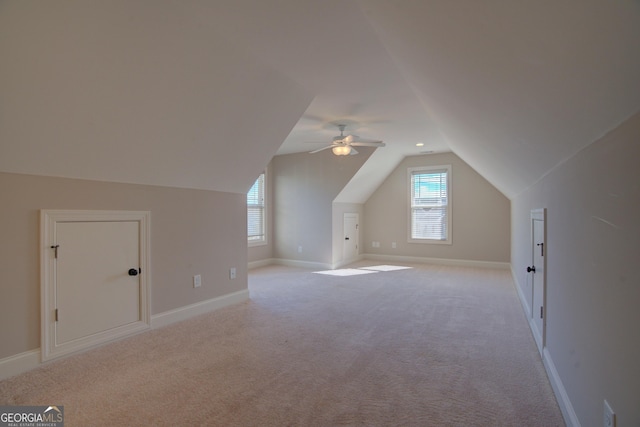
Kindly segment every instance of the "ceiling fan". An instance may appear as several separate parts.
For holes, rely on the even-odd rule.
[[[340,135],[334,137],[331,144],[322,148],[309,152],[312,154],[331,148],[333,153],[336,155],[354,155],[359,153],[352,147],[359,146],[384,147],[385,143],[382,141],[377,141],[361,140],[358,136],[349,134],[344,136],[344,131],[346,127],[345,123],[336,125],[340,131]]]

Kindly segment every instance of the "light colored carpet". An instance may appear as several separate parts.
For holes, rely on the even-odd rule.
[[[387,272],[388,271],[394,271],[412,268],[407,266],[383,265],[376,265],[374,266],[366,266],[361,268],[363,269],[377,271]]]
[[[368,274],[376,273],[376,271],[369,270],[363,269],[358,269],[347,268],[343,269],[328,270],[320,271],[314,271],[315,274],[320,274],[336,276],[350,276]]]
[[[560,426],[564,423],[534,343],[508,271],[420,265],[412,269],[349,277],[318,275],[306,270],[272,266],[252,271],[249,282],[252,300],[58,361],[0,383],[0,405],[64,405],[66,426],[206,425],[211,426]]]

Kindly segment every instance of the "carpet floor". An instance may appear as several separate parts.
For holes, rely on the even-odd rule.
[[[565,426],[508,271],[431,265],[414,265],[409,269],[351,276],[329,276],[302,269],[272,266],[251,270],[249,281],[251,300],[49,363],[39,368],[0,382],[0,405],[64,405],[65,426],[157,426],[182,425],[219,426]],[[364,262],[348,267],[355,268],[376,264]]]

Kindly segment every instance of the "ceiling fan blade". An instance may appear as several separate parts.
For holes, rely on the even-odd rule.
[[[382,141],[355,141],[350,144],[350,145],[355,146],[361,146],[380,147],[384,147],[386,144]]]
[[[307,120],[316,122],[320,123],[324,123],[327,121],[326,118],[321,116],[308,113],[304,113],[306,114],[303,114],[302,118]]]
[[[317,153],[324,150],[335,147],[333,146],[335,145],[331,145],[309,152],[311,154]]]
[[[379,140],[360,139],[359,135],[349,134],[345,135],[344,133],[347,123],[335,123],[333,124],[339,128],[340,135],[333,137],[330,145],[324,147],[310,152],[311,154],[319,152],[330,148],[334,149],[334,154],[338,155],[349,154],[354,155],[359,153],[353,147],[358,146],[381,147],[385,147],[385,142]],[[308,143],[317,143],[313,141],[305,141]],[[337,146],[341,149],[336,149]]]

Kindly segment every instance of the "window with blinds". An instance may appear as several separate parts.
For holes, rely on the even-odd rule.
[[[410,199],[409,242],[435,243],[451,243],[451,218],[450,189],[451,165],[434,167],[412,168],[408,171],[410,187]]]
[[[248,235],[248,240],[249,244],[257,244],[266,242],[265,229],[265,175],[263,172],[255,182],[247,194],[247,213]]]

